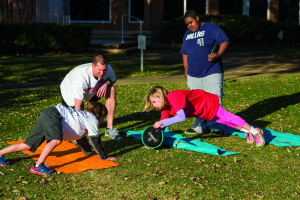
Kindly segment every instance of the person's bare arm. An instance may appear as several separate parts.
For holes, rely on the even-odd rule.
[[[227,42],[222,43],[220,46],[218,53],[214,53],[211,55],[210,53],[208,56],[208,60],[211,62],[216,60],[222,56],[222,55],[225,51],[229,45],[229,41],[225,41]]]
[[[106,95],[108,88],[109,87],[113,85],[116,81],[106,80],[106,81],[98,90],[96,95],[99,97],[103,97],[106,96]]]
[[[74,98],[75,105],[75,109],[78,110],[84,110],[84,102],[85,101]]]
[[[186,78],[187,76],[188,64],[187,59],[187,55],[183,54],[182,55],[184,70],[184,74]]]
[[[230,42],[228,41],[225,42],[220,45],[220,47],[218,53],[219,56],[223,56],[222,55],[226,50],[228,47]]]

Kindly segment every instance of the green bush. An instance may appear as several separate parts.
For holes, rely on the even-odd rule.
[[[283,42],[290,43],[300,43],[300,28],[297,24],[285,22],[275,22],[262,19],[257,17],[253,17],[238,15],[199,15],[200,21],[206,22],[213,23],[217,25],[226,33],[230,40],[230,44],[238,44],[242,45],[249,44],[265,44],[267,45],[276,44],[278,40],[277,36],[280,31],[283,30]],[[187,30],[183,17],[179,17],[171,20],[163,24],[160,29],[160,42],[165,44],[182,43],[182,41],[184,34]]]
[[[49,52],[71,52],[75,53],[82,52],[90,45],[91,36],[92,32],[92,27],[88,25],[66,24],[42,23],[30,23],[8,24],[0,23],[0,54],[13,54],[17,52],[26,53],[34,53],[38,52],[42,53]]]

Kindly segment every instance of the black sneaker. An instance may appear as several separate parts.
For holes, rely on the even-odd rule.
[[[216,129],[215,129],[211,131],[211,135],[214,136],[220,136],[224,134],[224,132]]]

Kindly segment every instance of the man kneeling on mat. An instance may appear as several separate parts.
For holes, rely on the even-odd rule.
[[[64,140],[77,140],[83,137],[88,133],[89,139],[95,151],[98,155],[100,159],[115,160],[117,159],[113,157],[108,157],[98,132],[99,125],[103,122],[108,113],[107,108],[99,102],[91,102],[87,107],[85,111],[82,111],[60,105],[48,107],[39,115],[35,125],[28,137],[23,143],[14,144],[5,148],[0,151],[0,166],[9,166],[10,162],[5,159],[3,155],[18,151],[29,150],[34,153],[40,145],[46,140],[47,143],[42,151],[42,152],[36,163],[31,167],[30,172],[33,174],[43,175],[44,174],[52,174],[56,171],[52,169],[43,163],[56,146],[57,146]]]

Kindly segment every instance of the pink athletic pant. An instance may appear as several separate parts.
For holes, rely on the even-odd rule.
[[[220,105],[219,106],[217,113],[213,119],[211,120],[218,123],[223,124],[232,128],[235,128],[235,126],[243,127],[245,123],[245,119],[244,121],[242,118],[227,111]]]

